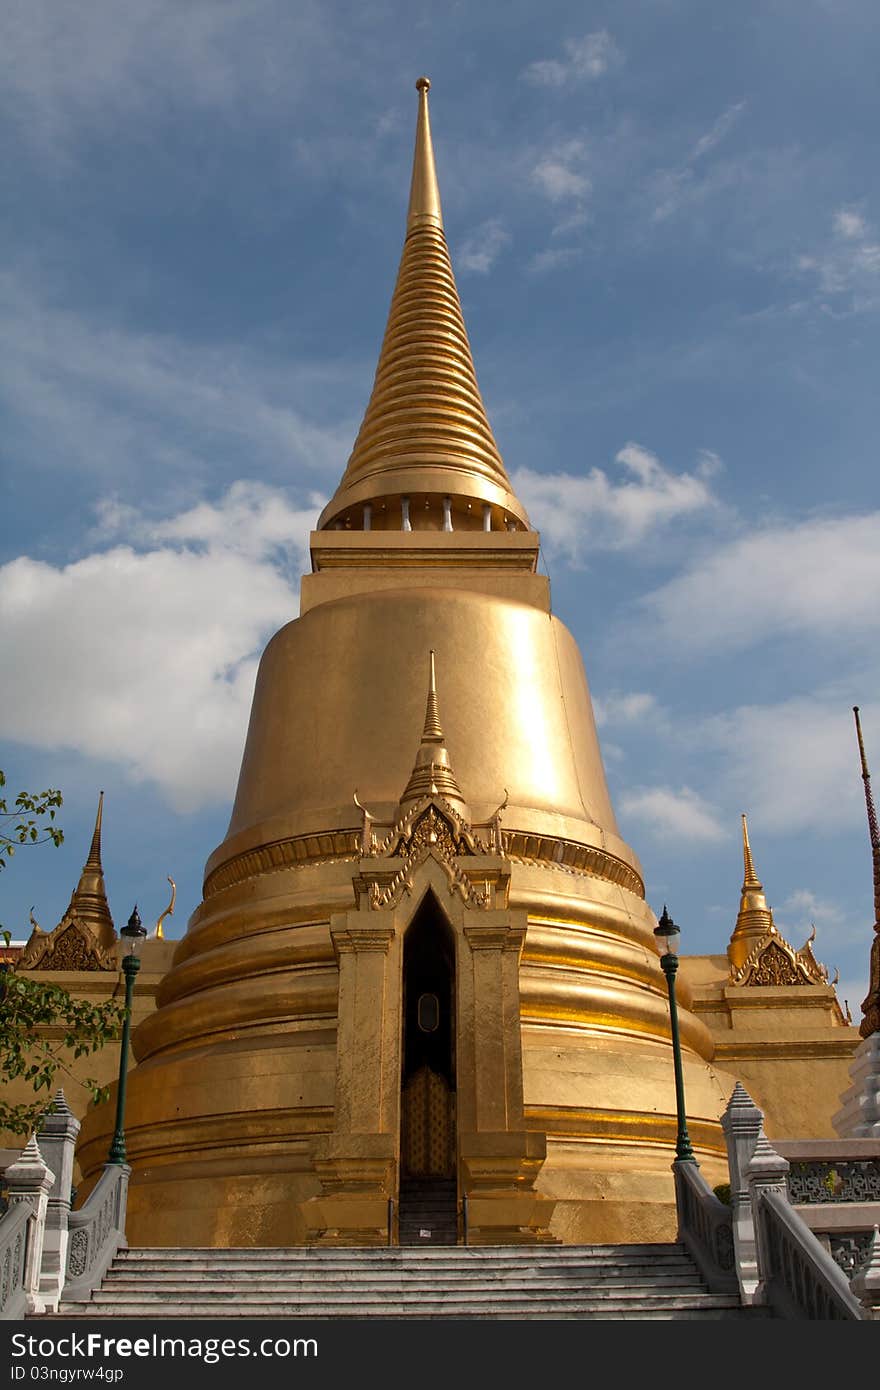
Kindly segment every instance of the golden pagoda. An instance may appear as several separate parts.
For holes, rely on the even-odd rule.
[[[414,1188],[437,1191],[472,1243],[668,1240],[676,1230],[671,1165],[676,1127],[668,1001],[638,859],[619,833],[608,793],[582,659],[571,633],[551,612],[548,580],[537,573],[539,538],[511,487],[479,391],[443,228],[429,124],[427,78],[421,78],[414,164],[403,254],[370,400],[344,476],[311,536],[312,572],[303,578],[300,615],[274,635],[262,656],[234,806],[226,838],[207,861],[202,897],[134,1044],[138,1064],[129,1077],[126,1140],[131,1167],[127,1236],[133,1245],[383,1244],[401,1238],[403,1214]],[[720,1117],[736,1078],[712,1070],[712,1035],[692,1011],[686,980],[678,996],[690,1137],[709,1182],[727,1178]],[[107,1105],[86,1117],[78,1156],[86,1176],[100,1172],[113,1126]]]
[[[87,858],[66,910],[57,926],[51,932],[45,932],[33,921],[33,930],[17,963],[20,969],[91,971],[115,970],[117,936],[107,900],[101,856],[101,845],[104,791],[99,796],[95,825]]]

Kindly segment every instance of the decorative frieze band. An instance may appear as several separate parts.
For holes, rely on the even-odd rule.
[[[205,880],[202,894],[206,900],[223,890],[261,875],[306,864],[315,865],[332,862],[355,862],[361,858],[361,829],[353,829],[294,837],[243,852],[217,867]],[[537,835],[515,830],[502,830],[502,853],[512,861],[540,865],[551,865],[565,872],[608,880],[644,899],[644,884],[637,872],[622,860],[600,848],[557,837]]]

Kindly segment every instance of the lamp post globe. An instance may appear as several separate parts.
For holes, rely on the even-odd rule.
[[[663,912],[654,931],[660,951],[660,964],[666,978],[669,998],[671,1035],[672,1041],[677,1118],[676,1161],[696,1162],[687,1127],[675,981],[680,961],[676,952],[681,931],[670,916],[664,903]]]
[[[138,945],[148,934],[143,926],[136,905],[126,925],[120,932],[120,937],[129,949],[123,954],[121,964],[125,979],[125,1008],[120,1048],[120,1061],[118,1082],[115,1127],[108,1158],[110,1164],[124,1165],[127,1161],[124,1128],[124,1119],[133,990],[135,978],[140,968],[140,959],[136,953]]]

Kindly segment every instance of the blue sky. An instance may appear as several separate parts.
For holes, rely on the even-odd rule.
[[[0,919],[23,937],[31,905],[44,928],[57,923],[86,854],[99,788],[106,790],[103,865],[118,926],[136,901],[149,925],[167,903],[166,874],[178,881],[178,907],[166,933],[178,936],[199,900],[203,863],[226,832],[259,654],[272,631],[296,614],[310,526],[341,474],[366,403],[402,244],[419,74],[427,72],[445,222],[481,387],[506,466],[540,533],[556,611],[579,639],[595,701],[608,777],[622,831],[641,859],[653,908],[667,901],[689,951],[725,951],[742,878],[739,812],[748,812],[755,860],[781,929],[799,946],[816,923],[816,954],[840,979],[856,1020],[865,991],[872,918],[870,857],[851,706],[860,704],[867,748],[880,782],[880,502],[877,485],[880,199],[877,182],[880,37],[873,0],[765,0],[725,6],[678,0],[605,3],[287,3],[265,0],[90,0],[89,5],[6,0],[0,56],[5,208],[0,262],[3,519],[0,565],[0,761],[12,787],[61,786],[66,845],[19,854],[3,875]]]

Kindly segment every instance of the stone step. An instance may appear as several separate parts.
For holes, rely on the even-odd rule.
[[[193,1301],[207,1304],[235,1302],[239,1307],[258,1306],[271,1301],[295,1302],[319,1307],[327,1303],[379,1308],[389,1302],[418,1305],[481,1302],[502,1306],[535,1302],[598,1306],[604,1303],[641,1304],[659,1306],[691,1298],[729,1300],[727,1295],[712,1295],[691,1285],[666,1291],[617,1287],[604,1291],[593,1288],[577,1290],[564,1289],[536,1290],[525,1288],[475,1290],[471,1293],[454,1289],[411,1290],[407,1288],[369,1292],[361,1289],[335,1290],[325,1298],[308,1291],[298,1298],[289,1290],[263,1290],[249,1286],[240,1289],[196,1290]],[[91,1302],[96,1309],[105,1306],[121,1309],[128,1303],[143,1301],[143,1291],[104,1288],[94,1293]],[[193,1293],[167,1287],[150,1291],[150,1297],[157,1308]]]
[[[575,1300],[532,1301],[522,1300],[500,1306],[493,1302],[460,1301],[403,1303],[397,1300],[387,1300],[378,1307],[357,1303],[347,1304],[272,1301],[242,1309],[237,1302],[221,1304],[195,1300],[182,1301],[159,1307],[152,1299],[128,1303],[111,1313],[92,1304],[62,1304],[57,1316],[61,1318],[157,1318],[258,1319],[292,1318],[314,1320],[378,1316],[382,1318],[556,1319],[567,1318],[619,1319],[658,1319],[675,1320],[696,1317],[724,1318],[760,1315],[762,1310],[743,1309],[735,1299],[717,1300],[706,1294],[689,1299],[677,1298],[666,1303],[609,1301],[601,1304]]]
[[[142,1278],[123,1277],[110,1274],[104,1281],[101,1292],[121,1296],[157,1291],[183,1294],[194,1289],[199,1293],[220,1293],[225,1296],[234,1293],[268,1295],[278,1292],[292,1294],[300,1290],[317,1293],[325,1291],[334,1296],[339,1292],[381,1296],[400,1290],[431,1295],[437,1291],[437,1282],[424,1277],[402,1279],[398,1277],[366,1280],[335,1278],[322,1281],[299,1277],[276,1277],[261,1282],[255,1290],[253,1282],[215,1277],[193,1278],[186,1281],[171,1277],[153,1276]],[[671,1276],[663,1279],[646,1278],[637,1284],[625,1278],[602,1279],[600,1287],[593,1283],[574,1289],[570,1280],[558,1276],[537,1281],[519,1278],[497,1282],[478,1278],[453,1280],[444,1286],[445,1292],[454,1291],[464,1296],[472,1292],[490,1295],[520,1291],[524,1293],[589,1292],[592,1296],[604,1297],[609,1290],[622,1290],[625,1296],[639,1296],[644,1292],[702,1291],[702,1287],[691,1278]]]
[[[520,1267],[471,1266],[463,1268],[434,1265],[427,1271],[415,1265],[395,1268],[342,1266],[330,1266],[311,1269],[281,1265],[261,1269],[208,1264],[182,1267],[157,1264],[134,1265],[114,1263],[106,1277],[113,1282],[158,1279],[184,1284],[209,1279],[254,1282],[292,1279],[321,1282],[373,1280],[383,1282],[397,1282],[423,1279],[429,1283],[475,1281],[498,1283],[525,1280],[535,1284],[549,1281],[583,1285],[616,1281],[634,1283],[675,1280],[679,1282],[697,1279],[693,1266],[684,1264],[664,1266],[657,1268],[614,1265],[599,1269],[587,1266],[574,1266],[569,1269],[531,1269]]]
[[[279,1262],[264,1266],[201,1262],[186,1264],[168,1264],[157,1261],[135,1263],[116,1260],[112,1264],[107,1277],[121,1277],[133,1280],[160,1277],[183,1281],[204,1278],[236,1279],[250,1282],[281,1277],[323,1281],[371,1279],[397,1281],[421,1278],[437,1283],[446,1280],[481,1280],[485,1281],[561,1279],[565,1282],[597,1283],[613,1277],[628,1281],[657,1278],[699,1279],[695,1266],[689,1262],[633,1265],[610,1263],[606,1265],[535,1266],[474,1263],[465,1265],[432,1261],[428,1268],[417,1258],[405,1264],[319,1264],[312,1266]]]
[[[304,1246],[300,1247],[251,1247],[213,1248],[132,1247],[119,1252],[117,1259],[129,1263],[156,1260],[176,1264],[197,1261],[204,1265],[223,1262],[261,1267],[268,1263],[330,1263],[343,1262],[359,1266],[372,1261],[383,1263],[405,1263],[414,1259],[410,1253],[393,1246],[345,1247]],[[507,1265],[520,1263],[532,1266],[553,1266],[594,1263],[603,1268],[609,1261],[625,1264],[654,1264],[660,1259],[692,1264],[683,1246],[672,1244],[654,1246],[554,1246],[550,1247],[506,1246],[459,1246],[454,1253],[427,1250],[418,1256],[418,1261],[474,1263],[498,1262]]]
[[[679,1319],[766,1316],[766,1312],[742,1309],[737,1296],[709,1294],[691,1258],[680,1244],[593,1246],[439,1246],[427,1243],[418,1247],[280,1247],[227,1249],[140,1247],[119,1252],[100,1288],[86,1304],[62,1304],[58,1318],[283,1318],[560,1319]]]
[[[221,1245],[130,1245],[117,1256],[122,1259],[311,1259],[396,1259],[401,1252],[393,1245]],[[682,1259],[690,1259],[683,1245],[670,1242],[656,1245],[463,1245],[461,1253],[463,1259],[503,1259],[507,1261],[545,1259],[557,1262],[573,1259],[655,1259],[662,1255],[675,1255]]]
[[[471,1286],[477,1284],[500,1286],[523,1282],[533,1285],[563,1285],[586,1287],[618,1283],[634,1286],[675,1283],[693,1283],[703,1287],[692,1268],[681,1267],[658,1270],[639,1270],[612,1268],[605,1271],[582,1270],[562,1271],[494,1270],[374,1270],[332,1269],[311,1271],[281,1268],[260,1272],[218,1267],[178,1270],[150,1266],[138,1269],[113,1265],[105,1277],[110,1284],[139,1284],[156,1280],[185,1287],[211,1280],[231,1284],[264,1286],[276,1281],[313,1283],[317,1286],[373,1282],[383,1286],[420,1281],[432,1285],[452,1285]]]

